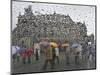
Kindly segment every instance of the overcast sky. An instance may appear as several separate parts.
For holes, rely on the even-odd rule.
[[[83,23],[84,21],[86,24],[88,32],[87,33],[88,35],[93,33],[94,35],[95,33],[95,7],[93,6],[84,6],[70,5],[65,5],[61,4],[63,5],[57,4],[52,4],[42,3],[38,3],[24,2],[19,2],[13,1],[12,4],[13,2],[12,7],[12,31],[16,26],[17,22],[17,18],[19,14],[20,11],[23,16],[24,12],[24,8],[26,8],[29,6],[27,5],[32,5],[32,9],[34,14],[36,10],[37,11],[43,14],[50,14],[54,13],[54,11],[59,14],[64,14],[65,15],[69,14],[69,15],[72,19],[73,21],[78,22],[79,22],[79,21]],[[45,11],[42,10],[43,8],[44,10]]]

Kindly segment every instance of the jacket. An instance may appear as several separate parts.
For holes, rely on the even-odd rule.
[[[53,58],[52,55],[52,48],[50,46],[44,49],[45,56],[47,60],[51,60]]]

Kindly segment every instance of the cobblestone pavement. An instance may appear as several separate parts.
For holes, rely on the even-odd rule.
[[[46,70],[41,69],[43,68],[45,58],[44,57],[42,53],[41,56],[39,60],[40,61],[35,61],[35,60],[34,56],[30,57],[32,58],[32,63],[31,64],[25,63],[27,64],[23,64],[21,61],[17,63],[17,62],[13,64],[12,65],[12,72],[15,73],[21,73],[34,72],[47,72],[51,71],[49,72],[54,71],[60,71],[67,70],[65,71],[74,70],[88,69],[95,69],[95,63],[91,64],[93,65],[91,66],[90,67],[88,62],[84,62],[83,64],[83,61],[80,65],[76,65],[76,64],[71,62],[70,64],[66,64],[65,55],[65,53],[64,52],[60,52],[60,56],[59,60],[60,58],[60,63],[59,64],[55,64],[55,68],[53,69],[50,68],[50,64],[49,63]]]

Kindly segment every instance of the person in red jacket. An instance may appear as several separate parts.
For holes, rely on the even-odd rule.
[[[27,53],[25,49],[24,52],[23,50],[21,54],[22,58],[23,62],[22,60],[23,64],[26,64],[26,61]]]
[[[31,57],[33,50],[32,52],[32,48],[28,48],[27,50],[26,48],[26,51],[28,59],[28,63],[31,63]]]

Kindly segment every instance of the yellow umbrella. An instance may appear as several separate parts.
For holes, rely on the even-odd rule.
[[[57,47],[58,45],[54,42],[50,42],[50,46]]]
[[[68,47],[70,45],[68,44],[62,44],[62,47]]]

